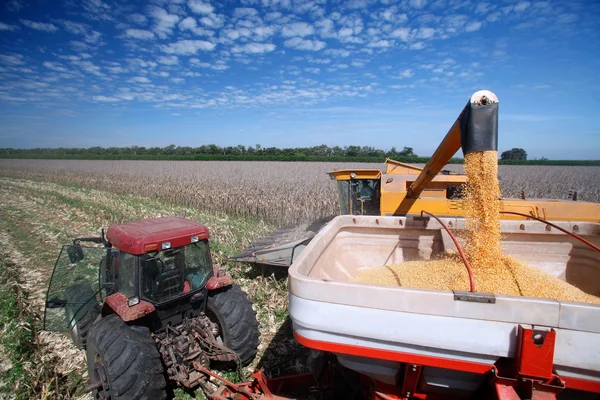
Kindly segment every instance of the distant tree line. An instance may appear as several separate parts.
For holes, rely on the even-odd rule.
[[[0,149],[0,157],[7,158],[70,158],[93,159],[211,159],[272,160],[339,159],[350,159],[358,161],[365,159],[382,159],[386,157],[411,160],[415,162],[423,158],[416,155],[411,147],[404,147],[400,152],[394,146],[388,151],[380,150],[370,146],[362,146],[352,145],[343,147],[322,145],[318,146],[289,148],[263,147],[259,144],[247,147],[242,145],[223,147],[213,144],[196,147],[170,145],[165,147],[144,147],[138,146],[105,148],[101,147],[81,148],[50,148],[18,149],[8,148]]]
[[[386,158],[409,163],[425,163],[429,161],[429,157],[421,157],[415,154],[412,147],[404,147],[399,151],[394,147],[387,151],[368,146],[360,146],[354,145],[341,147],[324,145],[309,147],[285,148],[281,149],[274,147],[263,147],[259,144],[247,147],[243,145],[222,147],[213,144],[196,147],[170,145],[165,147],[144,147],[138,146],[122,147],[60,148],[44,148],[26,149],[0,148],[0,158],[49,159],[86,159],[109,160],[201,160],[250,161],[321,161],[344,162],[381,162]],[[549,160],[544,157],[538,160],[527,160],[527,154],[524,149],[514,148],[502,153],[498,164],[513,165],[587,165],[596,166],[600,165],[600,160]],[[449,163],[462,164],[464,160],[460,158],[452,158]]]

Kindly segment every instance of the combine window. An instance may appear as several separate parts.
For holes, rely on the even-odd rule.
[[[338,181],[339,185],[338,187],[340,202],[340,213],[343,215],[351,214],[352,215],[380,215],[379,207],[380,195],[380,183],[378,179],[352,179],[354,180]]]
[[[208,244],[208,240],[177,248],[165,250],[149,255],[142,256],[141,273],[141,280],[142,296],[155,303],[162,303],[173,299],[187,293],[203,288],[206,281],[212,271],[212,266]]]

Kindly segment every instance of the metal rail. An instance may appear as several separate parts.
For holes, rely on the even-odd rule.
[[[533,219],[546,224],[582,242],[600,253],[600,247],[590,242],[578,235],[568,231],[546,220],[527,214],[509,211],[500,211],[501,214],[511,214],[521,216],[529,219]]]
[[[461,246],[456,238],[447,226],[435,215],[424,210],[421,210],[421,216],[422,218],[424,213],[436,219],[448,233],[456,246],[458,251],[467,270],[469,277],[470,288],[470,292],[476,292],[474,278],[472,270],[470,265],[466,258],[463,250]]]

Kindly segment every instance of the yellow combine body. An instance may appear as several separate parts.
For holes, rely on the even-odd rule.
[[[498,121],[498,98],[494,93],[484,90],[474,93],[424,168],[386,159],[386,170],[383,174],[378,170],[336,170],[329,173],[331,178],[338,181],[339,187],[341,214],[397,216],[412,215],[420,215],[422,210],[444,217],[464,217],[465,201],[462,197],[462,187],[467,181],[467,175],[441,170],[461,147],[464,154],[487,151],[497,151]],[[500,207],[503,219],[522,219],[524,217],[505,213],[514,212],[546,220],[600,222],[600,204],[576,201],[576,197],[572,200],[528,199],[501,199]]]
[[[439,216],[453,217],[464,216],[464,200],[460,198],[460,187],[467,182],[467,175],[442,170],[425,186],[418,198],[409,198],[408,193],[409,189],[423,171],[423,168],[388,159],[385,163],[385,172],[373,169],[345,170],[336,170],[329,173],[330,178],[340,182],[340,192],[348,190],[348,195],[340,193],[342,214],[393,216],[391,215],[420,215],[422,209]],[[573,221],[600,222],[600,204],[580,201],[545,199],[525,199],[503,198],[501,202],[501,210],[531,215],[543,219],[557,221]],[[359,186],[365,181],[370,182],[379,190],[374,194],[380,198],[373,200],[375,207],[364,207],[356,198],[352,185]],[[524,219],[515,215],[503,214],[502,219]]]

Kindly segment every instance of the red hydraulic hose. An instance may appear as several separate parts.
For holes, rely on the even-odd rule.
[[[468,272],[470,284],[470,292],[476,292],[473,273],[470,265],[466,258],[464,252],[457,239],[446,225],[435,215],[424,210],[421,210],[421,218],[425,213],[436,219],[448,233],[453,241],[463,261]]]
[[[501,214],[511,214],[521,216],[529,219],[533,219],[546,224],[555,228],[560,231],[565,233],[578,240],[589,246],[600,253],[600,247],[588,241],[580,236],[566,230],[550,222],[540,218],[530,215],[516,212],[506,211],[500,211]]]

